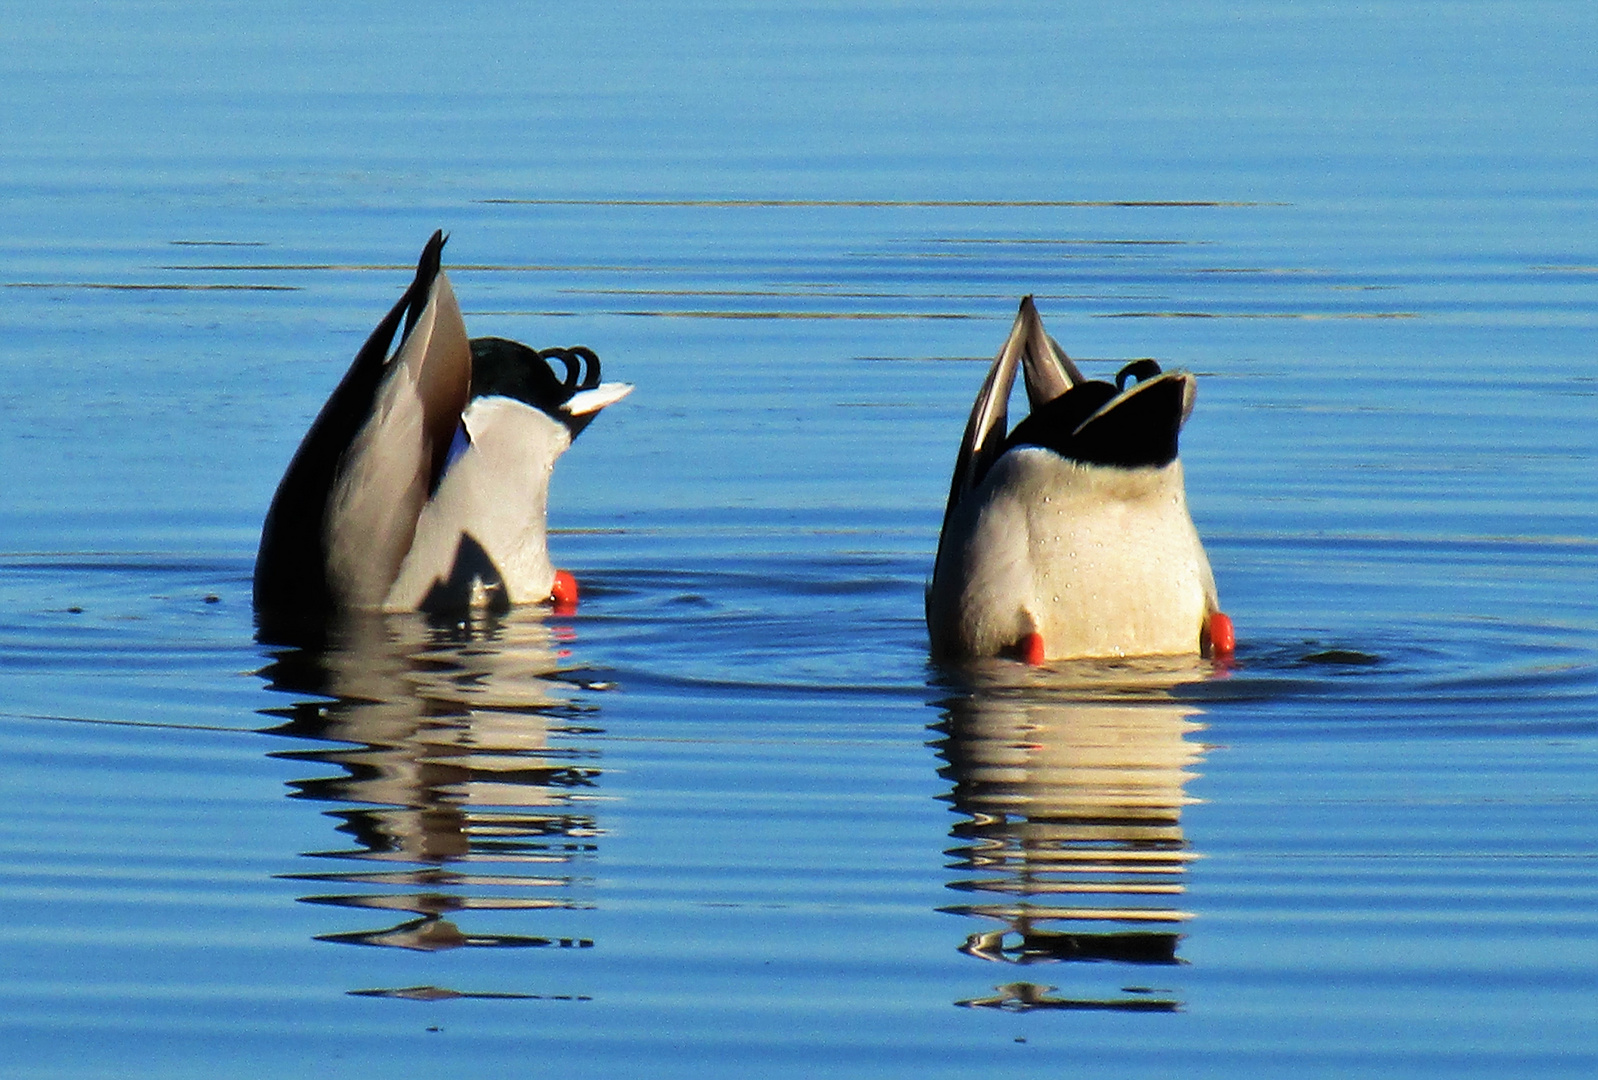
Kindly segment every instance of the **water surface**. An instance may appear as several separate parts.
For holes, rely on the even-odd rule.
[[[509,16],[494,7],[346,4],[302,12],[285,5],[72,5],[8,13],[0,347],[0,782],[12,811],[0,826],[0,1073],[10,1076],[435,1075],[445,1069],[589,1075],[1589,1076],[1598,1066],[1598,685],[1594,142],[1598,24],[1583,4],[1155,5],[1118,14],[1057,5],[604,7]],[[587,430],[555,476],[552,549],[585,588],[578,614],[362,622],[316,652],[257,645],[248,600],[258,522],[297,440],[436,227],[472,333],[592,347],[638,391]],[[943,670],[928,664],[920,607],[960,427],[1023,292],[1092,376],[1142,356],[1199,373],[1199,403],[1182,439],[1192,508],[1241,642],[1235,666],[1174,661]]]

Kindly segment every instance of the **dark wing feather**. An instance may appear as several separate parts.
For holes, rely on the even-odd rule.
[[[300,444],[277,489],[264,522],[254,575],[254,602],[263,639],[283,638],[299,625],[318,625],[333,605],[323,537],[327,503],[344,453],[368,418],[386,369],[391,344],[403,318],[407,336],[424,306],[439,269],[446,236],[438,230],[424,248],[413,281],[398,302],[374,329]]]

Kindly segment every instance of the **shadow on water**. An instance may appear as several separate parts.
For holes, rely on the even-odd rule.
[[[601,774],[597,750],[582,739],[595,734],[594,709],[571,700],[581,675],[561,669],[563,629],[546,625],[539,610],[520,610],[461,623],[432,623],[419,616],[377,617],[345,625],[323,646],[279,652],[261,673],[271,688],[301,697],[292,705],[264,711],[282,721],[265,733],[327,745],[279,752],[272,756],[328,768],[293,783],[293,797],[337,804],[327,814],[351,843],[347,848],[303,853],[336,864],[335,870],[284,875],[317,888],[302,901],[403,917],[368,929],[318,935],[318,940],[434,953],[463,948],[589,948],[591,939],[538,932],[533,914],[587,909],[585,867],[593,860],[602,831],[592,809]],[[511,934],[473,927],[489,912],[526,915],[528,930]],[[353,991],[366,996],[459,997],[461,991],[424,986]]]
[[[1015,1011],[1046,1009],[1175,1011],[1182,1005],[1171,990],[1155,989],[1129,973],[1181,965],[1179,928],[1192,916],[1180,907],[1186,865],[1198,857],[1182,831],[1182,808],[1193,801],[1183,790],[1206,748],[1189,737],[1201,730],[1198,708],[1169,696],[1176,687],[1206,678],[1212,669],[1197,659],[1054,665],[1035,670],[1005,661],[944,674],[942,685],[955,693],[941,702],[935,747],[944,764],[939,774],[954,785],[944,797],[961,819],[952,827],[948,868],[959,874],[947,887],[972,899],[940,909],[981,924],[969,931],[959,951],[978,960],[1024,968],[1046,964],[1109,964],[1116,992],[1053,996],[1055,988],[1029,979],[996,985],[994,995],[958,1001],[957,1005]]]

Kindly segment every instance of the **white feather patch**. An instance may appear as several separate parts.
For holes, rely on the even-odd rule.
[[[1187,509],[1180,461],[1158,468],[1124,469],[1079,464],[1039,448],[1020,448],[1007,452],[946,521],[943,554],[929,594],[928,615],[936,652],[989,657],[1012,647],[1024,633],[1042,634],[1049,658],[1197,653],[1204,616],[1217,607],[1211,569]]]
[[[422,509],[412,545],[382,606],[391,611],[417,609],[437,583],[449,579],[463,536],[470,536],[488,557],[501,577],[510,603],[530,603],[548,599],[555,575],[548,554],[546,533],[548,485],[556,460],[570,445],[569,429],[538,409],[511,398],[492,396],[474,399],[462,417],[470,438],[470,447],[451,468],[430,501]]]
[[[573,416],[584,415],[595,412],[616,402],[630,394],[634,388],[632,384],[615,382],[602,384],[597,387],[577,392],[561,406],[562,411]]]

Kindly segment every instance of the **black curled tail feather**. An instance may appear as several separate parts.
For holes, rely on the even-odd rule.
[[[1129,377],[1140,383],[1163,374],[1158,362],[1150,358],[1144,358],[1127,363],[1118,371],[1115,382],[1117,393],[1125,390],[1126,382]]]
[[[596,388],[601,382],[599,357],[589,347],[575,346],[568,348],[548,348],[536,351],[536,355],[543,361],[560,360],[567,371],[563,385],[567,391],[567,400],[579,390]]]
[[[472,339],[473,367],[471,397],[502,396],[519,400],[565,422],[570,421],[560,408],[578,392],[598,387],[601,376],[601,361],[591,348],[580,346],[537,350],[507,339],[487,337]]]

